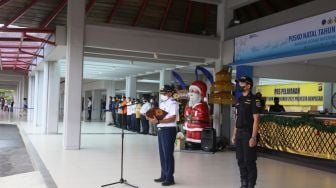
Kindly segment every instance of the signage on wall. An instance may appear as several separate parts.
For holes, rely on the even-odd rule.
[[[324,88],[323,83],[301,83],[297,84],[288,84],[270,85],[266,85],[256,86],[256,91],[261,93],[266,99],[266,105],[273,105],[274,103],[273,101],[274,97],[278,97],[281,105],[296,106],[323,106],[324,96]]]
[[[320,15],[308,18],[262,31],[239,37],[235,39],[235,64],[243,64],[273,59],[321,52],[333,50],[336,50],[336,10],[329,12]]]

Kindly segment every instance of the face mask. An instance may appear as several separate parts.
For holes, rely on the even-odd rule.
[[[166,101],[168,98],[168,96],[164,95],[162,95],[160,96],[162,101]]]
[[[239,92],[244,92],[245,90],[245,86],[239,86],[238,89]]]

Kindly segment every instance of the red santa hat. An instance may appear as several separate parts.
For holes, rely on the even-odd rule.
[[[198,89],[198,90],[200,93],[202,97],[206,97],[207,87],[207,86],[203,81],[197,80],[193,82],[192,83],[190,86],[190,88],[194,88]]]

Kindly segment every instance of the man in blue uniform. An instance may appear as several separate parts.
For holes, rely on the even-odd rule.
[[[172,98],[174,90],[173,86],[166,85],[160,90],[160,94],[161,102],[159,108],[169,113],[163,119],[158,121],[155,117],[152,119],[148,118],[150,122],[157,124],[158,131],[159,151],[160,155],[161,171],[161,176],[157,179],[154,180],[155,182],[162,183],[163,186],[169,186],[175,184],[173,173],[174,175],[174,170],[175,166],[174,161],[174,145],[176,137],[176,118],[178,111],[178,105],[176,101]]]
[[[257,142],[257,135],[259,124],[260,115],[259,114],[260,105],[260,101],[256,101],[256,97],[250,92],[253,86],[253,81],[250,77],[244,76],[238,79],[240,89],[242,95],[239,99],[236,105],[237,115],[236,125],[232,139],[232,143],[236,145],[236,156],[238,164],[240,170],[241,184],[241,188],[254,188],[257,178],[257,168],[256,164],[257,156],[256,148]]]

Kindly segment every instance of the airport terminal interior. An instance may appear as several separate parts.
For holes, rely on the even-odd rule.
[[[195,188],[335,188],[336,181],[336,0],[0,0],[0,188],[74,188],[123,187],[156,188],[160,187]],[[239,140],[243,133],[249,133],[246,140],[247,151],[242,155],[239,151],[245,150]],[[257,154],[257,173],[249,168],[254,161],[253,151]],[[172,163],[173,179],[169,179],[165,168]],[[239,158],[244,158],[249,179],[244,179],[244,168]],[[174,130],[168,137],[168,130]]]

